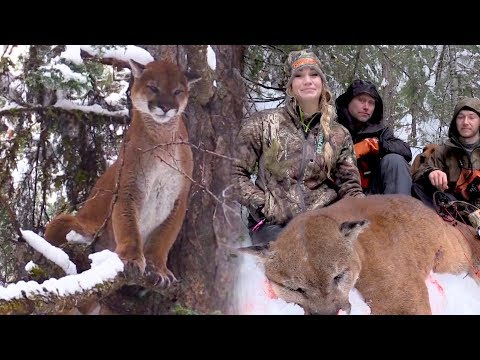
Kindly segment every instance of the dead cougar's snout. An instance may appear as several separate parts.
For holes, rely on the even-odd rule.
[[[346,301],[337,301],[329,306],[328,305],[324,307],[310,308],[308,306],[304,307],[305,314],[308,315],[337,315],[342,311],[346,313],[346,314],[350,314],[351,309],[351,305],[348,299],[348,297]]]

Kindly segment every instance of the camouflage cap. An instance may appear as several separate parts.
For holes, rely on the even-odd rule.
[[[322,70],[322,65],[315,53],[308,49],[302,49],[304,50],[294,51],[290,52],[285,63],[284,68],[285,75],[286,79],[286,87],[288,88],[291,84],[295,72],[307,66],[314,68],[320,75],[324,83],[325,81],[325,76]]]

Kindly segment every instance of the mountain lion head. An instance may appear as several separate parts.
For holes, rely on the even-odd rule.
[[[145,66],[133,60],[130,60],[131,71],[135,79],[131,92],[132,106],[145,115],[152,118],[156,123],[165,123],[174,117],[181,114],[185,109],[188,99],[188,92],[192,83],[201,79],[195,76],[182,72],[175,64],[165,61],[155,61],[151,62]]]
[[[361,269],[361,261],[355,250],[354,245],[356,239],[361,230],[368,225],[368,220],[349,221],[339,224],[328,216],[311,215],[304,214],[300,217],[294,218],[274,242],[239,249],[259,257],[264,262],[265,274],[277,296],[287,302],[292,302],[302,306],[306,313],[313,314],[337,314],[341,309],[349,313],[351,306],[349,302],[349,293],[355,285]]]

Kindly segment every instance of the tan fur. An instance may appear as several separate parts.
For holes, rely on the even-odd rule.
[[[107,223],[96,244],[95,250],[108,249],[116,252],[126,265],[143,273],[145,269],[163,284],[169,284],[176,279],[166,264],[169,251],[179,232],[185,216],[193,166],[192,152],[188,144],[188,135],[182,114],[187,104],[189,85],[198,79],[191,80],[174,64],[162,61],[155,61],[143,66],[131,60],[132,74],[135,78],[131,91],[133,110],[132,119],[116,161],[98,180],[85,203],[76,216],[60,215],[47,225],[45,237],[50,243],[58,246],[66,241],[65,235],[72,230],[91,240],[107,218]],[[118,182],[119,187],[117,197],[110,217],[112,198]]]
[[[435,144],[427,144],[423,149],[422,153],[417,155],[414,160],[411,167],[411,173],[412,175],[416,173],[421,164],[425,163],[432,155],[434,151],[438,148],[439,145]]]
[[[298,303],[310,314],[336,314],[341,309],[350,311],[348,293],[355,286],[364,297],[373,314],[431,314],[428,292],[425,282],[430,272],[457,274],[468,270],[478,282],[478,276],[472,273],[478,268],[473,263],[478,264],[480,241],[475,239],[473,229],[461,223],[455,227],[441,219],[435,212],[413,197],[402,195],[374,195],[364,198],[345,198],[331,206],[301,214],[292,220],[276,241],[262,247],[251,247],[245,250],[263,258],[266,274],[278,296],[288,302]]]

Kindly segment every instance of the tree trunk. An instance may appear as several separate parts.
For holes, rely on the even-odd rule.
[[[453,103],[457,103],[459,96],[459,85],[457,68],[456,59],[455,46],[453,45],[449,45],[448,48],[449,60],[448,65],[449,63],[449,70],[451,78],[451,98]]]
[[[385,85],[382,92],[381,96],[383,101],[383,112],[384,124],[394,130],[394,123],[395,119],[393,118],[394,110],[394,100],[396,82],[393,75],[392,66],[390,59],[390,55],[382,57],[382,74],[385,81]]]
[[[354,60],[354,65],[351,78],[348,83],[352,83],[354,79],[355,79],[359,76],[358,73],[358,69],[362,53],[364,47],[363,45],[359,45]]]

